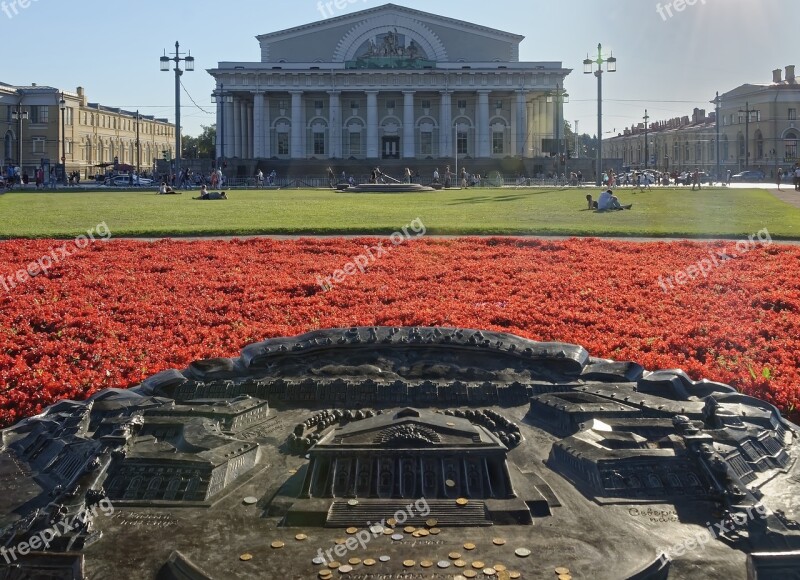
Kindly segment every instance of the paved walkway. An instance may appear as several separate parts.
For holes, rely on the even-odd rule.
[[[787,185],[782,185],[780,190],[773,187],[770,191],[776,198],[800,209],[800,191],[795,191],[792,185],[786,184]]]

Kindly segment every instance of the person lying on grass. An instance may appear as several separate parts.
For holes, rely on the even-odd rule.
[[[194,197],[191,199],[198,200],[228,200],[226,192],[208,192],[207,188],[204,184],[201,188],[199,197]]]
[[[169,186],[164,182],[162,182],[159,192],[160,195],[166,195],[181,194],[181,192],[178,192]]]
[[[601,194],[598,200],[598,211],[622,210],[625,209],[629,210],[632,208],[632,204],[622,206],[616,196],[612,192],[610,188]]]

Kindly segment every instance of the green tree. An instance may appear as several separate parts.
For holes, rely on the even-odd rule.
[[[196,137],[192,136],[185,136],[182,140],[183,156],[191,158],[195,157],[215,159],[216,125],[202,126],[202,131],[200,135]]]

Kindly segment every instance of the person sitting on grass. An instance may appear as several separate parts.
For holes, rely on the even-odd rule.
[[[588,208],[589,210],[598,209],[598,202],[594,200],[592,195],[587,193],[586,198],[588,204]]]
[[[601,194],[598,200],[598,211],[622,210],[625,209],[629,210],[632,209],[632,204],[624,206],[621,205],[617,197],[612,192],[610,188]]]
[[[159,192],[160,195],[167,195],[180,194],[180,192],[176,192],[173,188],[169,186],[164,182],[162,182]]]

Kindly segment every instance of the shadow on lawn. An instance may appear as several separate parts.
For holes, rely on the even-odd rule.
[[[461,205],[494,202],[506,202],[523,200],[535,196],[549,193],[553,190],[535,190],[518,193],[499,196],[486,196],[486,195],[467,198],[461,198],[447,204],[448,205]]]

